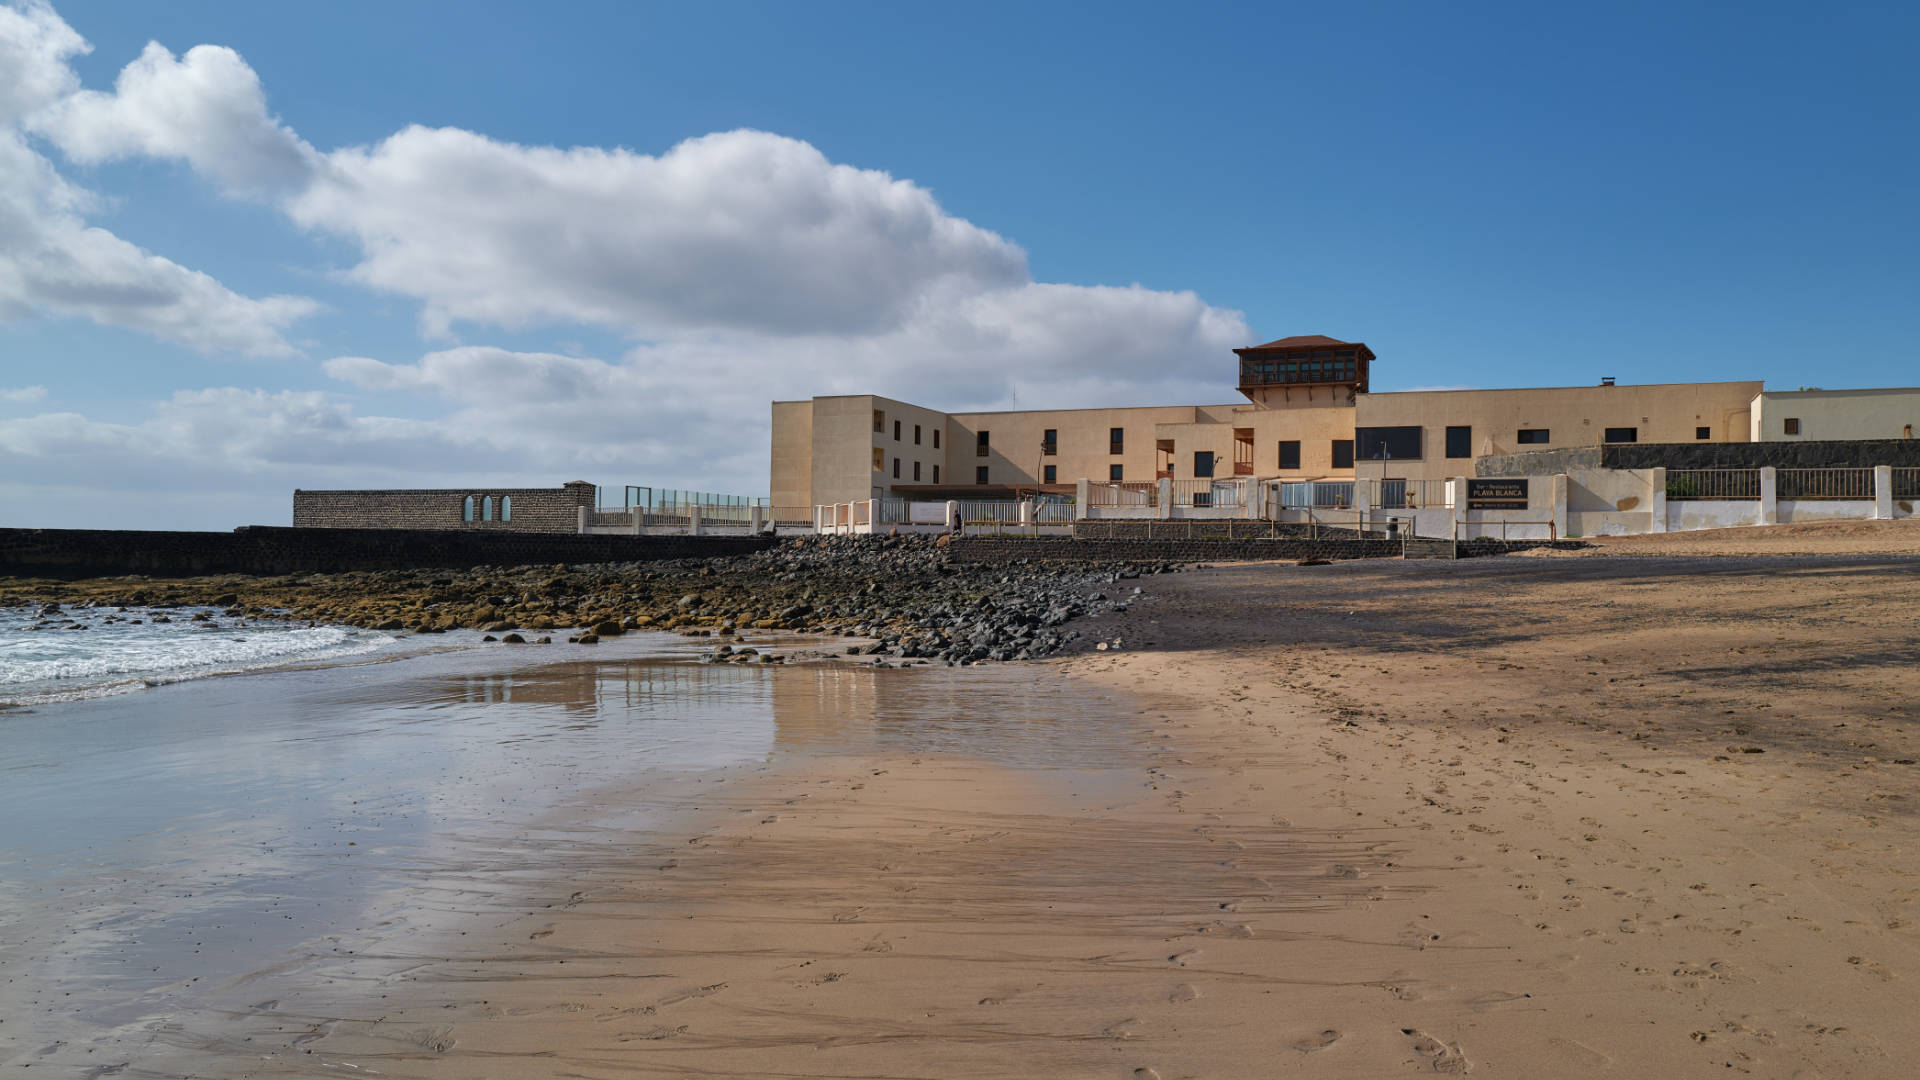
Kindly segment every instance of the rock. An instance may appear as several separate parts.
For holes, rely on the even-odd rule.
[[[495,642],[500,640],[491,634],[483,636],[482,641],[485,642]]]
[[[549,644],[553,641],[550,636],[543,636],[536,639],[534,643],[542,645]]]
[[[618,636],[626,632],[619,622],[611,620],[604,620],[594,624],[591,630],[592,634],[601,637]]]
[[[598,635],[594,633],[586,633],[570,640],[582,645],[599,643],[600,639]]]
[[[527,641],[520,633],[508,633],[501,639],[503,643],[512,644],[523,644]]]

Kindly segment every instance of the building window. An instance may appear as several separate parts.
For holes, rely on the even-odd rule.
[[[1368,460],[1418,460],[1422,458],[1424,428],[1417,426],[1357,428],[1355,435],[1357,457]]]
[[[922,463],[916,460],[913,464],[913,480],[917,483],[921,480],[922,472]]]
[[[901,459],[896,457],[892,459],[892,479],[898,479],[901,477]]]
[[[1283,470],[1298,470],[1300,466],[1300,451],[1301,443],[1297,440],[1281,440],[1278,445],[1278,467]]]
[[[1354,460],[1354,440],[1332,440],[1331,447],[1332,467],[1336,469],[1352,469]]]
[[[976,440],[976,456],[989,456],[990,452],[990,432],[983,430],[977,433]]]
[[[884,433],[885,416],[883,410],[874,410],[873,415],[874,432],[878,433]]]
[[[922,425],[915,424],[913,431],[914,431],[913,441],[915,445],[920,445],[922,441]]]
[[[1194,478],[1211,478],[1214,473],[1214,466],[1215,454],[1210,451],[1197,451],[1194,455]]]
[[[1123,483],[1123,466],[1120,464],[1111,464],[1109,467],[1109,483]]]
[[[1445,433],[1445,457],[1450,458],[1472,458],[1472,426],[1447,426]]]
[[[1041,447],[1043,455],[1055,455],[1057,451],[1057,429],[1044,429]]]
[[[1550,434],[1548,429],[1519,429],[1517,433],[1517,443],[1522,444],[1547,444],[1550,440]]]
[[[1631,427],[1605,429],[1604,438],[1606,443],[1637,443],[1637,428]]]
[[[492,496],[487,496],[482,499],[482,515],[481,520],[484,522],[489,522],[493,520],[494,506],[494,500]]]
[[[1118,455],[1124,453],[1124,428],[1120,427],[1110,428],[1110,454]]]
[[[462,520],[465,522],[471,522],[475,520],[476,502],[474,496],[468,496],[464,498],[463,507],[463,515]]]
[[[1043,482],[1050,485],[1057,483],[1057,466],[1049,464],[1044,467],[1043,474]]]
[[[932,433],[932,445],[934,449],[939,449],[941,445],[941,429],[935,428]]]
[[[882,471],[885,467],[885,458],[883,448],[875,447],[872,451],[872,467],[874,471]]]
[[[978,466],[976,469],[976,484],[981,485],[989,484],[989,466]]]
[[[512,504],[510,496],[502,496],[500,506],[500,521],[509,523],[512,519]]]
[[[896,419],[893,423],[893,441],[900,441],[902,434],[902,422]]]
[[[1712,439],[1710,426],[1698,426],[1696,429],[1696,439],[1703,441]]]
[[[932,480],[934,484],[938,484],[940,481],[940,465],[935,463],[932,467]]]
[[[1799,418],[1784,418],[1784,434],[1789,435],[1797,435],[1801,434],[1801,427]]]

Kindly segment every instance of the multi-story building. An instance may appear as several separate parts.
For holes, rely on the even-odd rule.
[[[1373,479],[1430,480],[1472,473],[1471,458],[1520,450],[1567,448],[1613,442],[1748,441],[1762,384],[1757,381],[1616,386],[1611,379],[1580,387],[1369,393],[1370,368],[1377,358],[1365,344],[1312,335],[1237,349],[1239,404],[946,413],[869,394],[772,403],[771,495],[776,509],[877,498],[1001,498],[1023,493],[1072,493],[1078,480],[1127,483],[1243,476],[1286,481]]]

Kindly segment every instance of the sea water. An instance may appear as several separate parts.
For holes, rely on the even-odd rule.
[[[393,645],[395,639],[387,634],[348,627],[250,619],[207,608],[68,607],[51,605],[0,608],[0,707],[100,697],[209,676],[255,671],[276,666],[365,655]]]

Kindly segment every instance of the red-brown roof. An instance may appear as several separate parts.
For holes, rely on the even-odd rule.
[[[1253,347],[1262,349],[1319,346],[1350,345],[1355,343],[1343,341],[1322,335],[1303,335],[1283,338]]]

